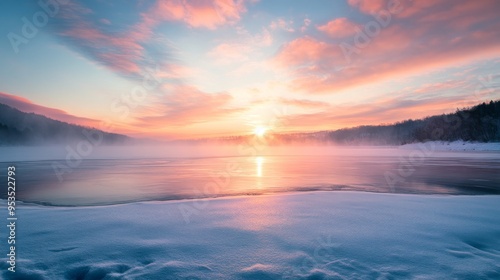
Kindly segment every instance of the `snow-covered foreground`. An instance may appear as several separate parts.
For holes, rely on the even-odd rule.
[[[300,278],[317,279],[457,279],[500,279],[500,196],[450,196],[383,194],[355,192],[311,192],[289,194],[226,198],[196,201],[150,202],[98,207],[49,207],[21,204],[18,209],[16,276],[20,279],[294,279]],[[1,263],[4,278],[15,275],[7,271],[8,263]],[[0,238],[6,241],[5,230]]]

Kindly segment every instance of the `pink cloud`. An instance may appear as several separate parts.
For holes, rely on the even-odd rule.
[[[254,34],[252,34],[242,27],[239,30],[239,36],[230,40],[219,44],[206,53],[209,58],[213,59],[215,63],[222,64],[233,64],[238,63],[238,69],[230,71],[233,73],[238,72],[246,72],[245,69],[251,69],[256,65],[262,65],[262,61],[258,58],[262,56],[262,50],[273,44],[273,38],[267,28],[263,28],[261,32]]]
[[[472,4],[466,1],[453,1],[453,5],[437,19],[414,16],[398,18],[393,17],[389,25],[381,28],[376,35],[367,37],[366,43],[359,45],[354,39],[359,33],[350,38],[340,40],[324,41],[308,36],[298,38],[284,45],[275,58],[278,65],[290,71],[294,80],[291,85],[293,89],[309,93],[332,93],[347,88],[395,79],[410,75],[415,75],[449,67],[454,67],[500,56],[500,21],[496,13],[490,11],[499,9],[494,7],[494,2],[488,1]],[[425,14],[431,15],[444,8],[440,6],[427,6],[423,5],[419,7],[426,10]],[[351,52],[344,52],[342,47],[349,44]],[[470,18],[475,19],[464,23],[463,20]],[[461,8],[460,3],[466,5]]]
[[[138,63],[142,58],[143,47],[131,37],[126,36],[114,37],[104,34],[100,30],[93,27],[88,24],[79,24],[61,33],[61,35],[67,37],[78,40],[83,47],[91,51],[91,53],[98,62],[103,63],[115,71],[127,74],[140,74],[140,67]]]
[[[220,26],[237,22],[246,10],[243,0],[215,0],[211,1],[203,0],[188,1],[183,0],[156,1],[151,8],[141,14],[141,20],[126,30],[112,33],[104,31],[100,26],[108,25],[110,21],[93,22],[89,17],[93,11],[76,2],[71,2],[62,6],[61,11],[57,16],[65,22],[61,26],[60,35],[68,39],[73,43],[87,56],[119,73],[127,75],[140,75],[146,58],[149,54],[144,46],[154,41],[154,29],[163,22],[170,21],[181,21],[194,28],[203,28],[214,29]]]
[[[88,19],[87,15],[92,14],[92,11],[75,2],[67,2],[69,3],[61,6],[61,12],[57,15],[65,22],[62,26],[62,30],[59,31],[59,35],[70,40],[85,54],[99,63],[108,67],[117,72],[128,75],[140,73],[140,63],[144,54],[144,49],[139,40],[131,33],[109,34],[102,31],[99,26]]]
[[[62,110],[52,108],[43,106],[36,104],[25,98],[13,95],[0,92],[0,103],[4,104],[17,109],[24,112],[29,113],[33,113],[43,115],[49,118],[73,124],[90,127],[99,127],[100,123],[98,120],[71,115],[66,112]]]
[[[275,59],[276,62],[281,65],[287,67],[298,67],[305,64],[310,65],[316,65],[322,61],[330,61],[330,58],[341,54],[341,50],[327,43],[320,41],[308,36],[306,36],[294,40],[284,45]]]
[[[422,24],[428,23],[431,24],[442,24],[454,30],[463,30],[478,24],[485,23],[491,20],[497,20],[500,9],[500,2],[494,0],[472,1],[446,1],[442,0],[442,5],[436,5],[433,7],[435,11],[431,13],[424,14],[425,9],[420,9],[419,20]]]
[[[463,73],[458,77],[449,80],[425,84],[413,87],[406,87],[400,90],[366,100],[359,100],[354,103],[330,105],[317,112],[301,114],[293,114],[285,116],[283,122],[292,125],[286,129],[298,131],[330,129],[336,129],[364,125],[378,125],[384,123],[392,123],[409,119],[418,119],[433,115],[439,115],[445,113],[452,113],[457,109],[471,106],[490,100],[491,95],[472,94],[481,82],[474,76],[472,83],[465,77],[468,73]]]
[[[311,19],[307,18],[305,18],[303,22],[304,23],[300,30],[302,31],[300,32],[305,32],[307,30],[311,23],[312,22]]]
[[[369,14],[374,14],[379,12],[387,7],[387,0],[348,0],[348,3],[352,6],[358,8],[361,12]]]
[[[169,64],[163,66],[160,71],[156,72],[155,76],[161,79],[162,78],[168,79],[179,80],[187,79],[194,76],[199,74],[197,70],[190,67],[185,66],[185,65],[169,63]]]
[[[290,21],[287,21],[281,18],[271,22],[270,26],[269,26],[271,30],[275,30],[279,29],[284,30],[288,32],[294,32],[295,30],[293,27],[293,21],[289,20]]]
[[[173,0],[167,0],[165,1],[158,1],[151,11],[145,14],[144,17],[150,17],[152,18],[151,22],[156,20],[157,21],[167,20],[174,21],[183,21],[192,27],[214,29],[218,26],[235,22],[240,19],[242,12],[243,14],[246,10],[243,0],[216,0],[212,1],[200,0],[193,1]]]
[[[414,16],[422,17],[426,15],[428,10],[432,8],[433,9],[440,6],[444,7],[454,3],[450,2],[446,3],[447,0],[425,0],[417,1],[405,0],[402,4],[403,8],[399,14],[398,13],[398,17],[416,17]]]
[[[359,28],[358,25],[346,18],[338,18],[328,22],[327,24],[316,27],[319,28],[317,29],[327,34],[331,37],[335,38],[339,38],[352,36],[357,32],[355,31]]]

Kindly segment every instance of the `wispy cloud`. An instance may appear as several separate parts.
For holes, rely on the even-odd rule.
[[[291,20],[286,20],[282,18],[280,18],[271,22],[270,26],[270,29],[275,30],[283,30],[289,32],[295,32],[295,28],[293,26],[293,21]]]
[[[334,19],[323,25],[317,27],[320,31],[324,32],[333,38],[340,38],[347,37],[355,35],[357,31],[361,27],[357,26],[359,25],[344,17],[340,18]]]
[[[159,129],[164,127],[185,126],[202,123],[207,123],[219,120],[228,117],[234,113],[243,111],[243,108],[237,108],[231,105],[232,96],[225,92],[213,93],[207,93],[191,86],[174,86],[169,90],[170,94],[158,100],[151,106],[146,107],[137,114],[136,123],[138,127],[154,129]]]
[[[327,110],[312,113],[294,114],[283,116],[283,123],[292,124],[288,129],[292,131],[306,131],[329,130],[366,125],[373,125],[388,124],[409,119],[418,119],[423,117],[455,111],[459,107],[476,105],[478,101],[470,100],[467,102],[457,102],[456,97],[434,97],[420,99],[400,98],[389,98],[374,102],[370,104],[349,104],[333,106]]]
[[[240,19],[240,15],[246,11],[243,1],[224,0],[204,1],[183,1],[169,0],[167,1],[157,1],[145,11],[139,13],[139,21],[117,30],[108,28],[110,21],[106,19],[94,20],[94,11],[79,2],[71,1],[61,7],[61,11],[57,16],[58,23],[55,25],[57,33],[72,46],[88,58],[113,70],[120,74],[130,77],[137,77],[145,68],[153,64],[168,68],[168,64],[180,64],[175,54],[175,47],[165,38],[157,34],[153,36],[155,29],[163,23],[171,21],[180,21],[193,28],[201,28],[214,29],[221,25],[232,24]],[[154,44],[162,44],[162,48],[154,48]]]
[[[141,64],[145,57],[145,49],[141,42],[141,38],[137,38],[136,32],[132,32],[122,31],[118,33],[113,33],[107,32],[103,26],[108,25],[100,21],[96,22],[92,20],[93,11],[78,2],[68,1],[66,5],[61,5],[61,12],[57,14],[57,18],[58,22],[54,25],[59,36],[67,41],[70,46],[91,60],[103,65],[120,74],[131,76],[140,74],[141,68]]]
[[[331,106],[330,104],[326,102],[310,100],[306,99],[297,99],[283,98],[279,98],[279,100],[278,101],[284,105],[294,106],[307,109],[323,109],[327,108]]]

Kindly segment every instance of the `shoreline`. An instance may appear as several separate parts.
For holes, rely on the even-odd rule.
[[[148,202],[98,207],[61,208],[18,205],[17,251],[20,257],[17,261],[16,271],[26,277],[50,279],[106,276],[111,279],[124,278],[174,279],[192,277],[198,279],[289,279],[315,277],[322,279],[335,277],[358,278],[362,275],[385,278],[454,277],[496,275],[500,272],[500,242],[497,238],[500,221],[500,196],[453,196],[390,194],[382,194],[359,192],[315,192],[305,193],[209,199],[205,201]]]
[[[223,195],[215,197],[193,198],[171,199],[144,200],[130,201],[106,204],[71,205],[61,205],[39,202],[28,202],[21,200],[16,200],[16,204],[19,206],[37,207],[44,208],[58,208],[62,209],[66,208],[70,209],[81,208],[106,207],[110,207],[126,205],[145,204],[159,204],[182,203],[195,203],[199,201],[211,201],[248,198],[266,196],[279,196],[316,194],[343,193],[364,193],[381,195],[402,196],[442,197],[456,197],[496,196],[500,196],[500,194],[481,193],[473,194],[436,193],[413,193],[391,192],[381,192],[358,190],[303,190],[301,191],[268,192],[257,194],[249,194]],[[0,198],[0,206],[7,206],[7,199]]]

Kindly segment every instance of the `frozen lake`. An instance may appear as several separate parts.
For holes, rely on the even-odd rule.
[[[366,150],[356,154],[347,152],[309,155],[272,155],[169,158],[165,157],[145,158],[84,159],[75,167],[64,169],[58,169],[59,178],[53,164],[65,164],[65,160],[28,160],[0,163],[2,170],[13,163],[16,167],[17,199],[25,201],[49,205],[67,206],[80,205],[98,205],[157,200],[172,200],[198,198],[319,190],[327,191],[344,190],[389,193],[448,194],[500,194],[500,152],[445,152],[423,157],[409,151],[393,153],[381,149],[374,152]],[[2,198],[6,198],[6,189],[2,189]],[[7,174],[1,174],[0,181]]]
[[[16,199],[38,204],[17,203],[17,253],[16,274],[9,274],[7,261],[1,265],[4,279],[403,279],[497,279],[500,274],[499,212],[500,172],[500,153],[491,151],[436,151],[428,154],[423,149],[367,148],[308,150],[309,155],[287,152],[273,154],[263,153],[247,156],[201,154],[197,156],[167,156],[155,150],[140,153],[112,151],[108,154],[96,153],[79,161],[73,168],[54,170],[54,164],[65,165],[64,148],[38,154],[22,148],[5,152],[0,168],[6,171],[8,166],[16,166]],[[7,201],[2,199],[0,203],[5,210]]]

